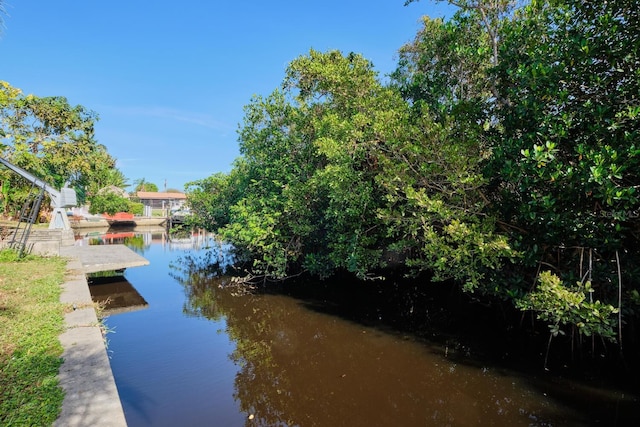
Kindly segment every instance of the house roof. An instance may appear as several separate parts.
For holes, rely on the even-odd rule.
[[[150,192],[138,191],[136,194],[139,199],[154,200],[186,200],[186,194],[182,193],[175,192]]]

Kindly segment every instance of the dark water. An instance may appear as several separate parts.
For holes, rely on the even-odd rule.
[[[409,335],[379,327],[381,322],[355,321],[338,314],[343,309],[325,301],[274,294],[246,294],[233,287],[230,279],[207,266],[226,255],[216,250],[216,242],[199,236],[175,242],[160,232],[122,239],[151,261],[149,266],[128,269],[121,278],[96,279],[92,285],[94,298],[105,298],[113,287],[112,300],[128,307],[116,308],[107,320],[109,347],[112,367],[129,426],[525,426],[640,425],[640,399],[627,392],[590,387],[549,376],[524,376],[453,352],[447,346],[420,341]],[[357,309],[358,299],[349,302]],[[93,237],[103,243],[109,238]]]

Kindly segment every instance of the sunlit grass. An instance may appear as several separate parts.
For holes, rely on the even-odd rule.
[[[58,339],[63,327],[63,306],[59,300],[65,269],[65,261],[57,258],[41,258],[29,256],[18,262],[13,251],[3,250],[0,253],[0,425],[23,426],[40,426],[51,425],[60,413],[63,397],[63,390],[59,387],[57,375],[61,362],[62,347]]]

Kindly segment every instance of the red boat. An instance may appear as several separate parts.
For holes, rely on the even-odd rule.
[[[134,217],[133,213],[119,212],[112,215],[106,213],[102,215],[108,222],[110,226],[127,225],[135,225]]]

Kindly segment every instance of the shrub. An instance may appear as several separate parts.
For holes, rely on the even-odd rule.
[[[127,199],[113,193],[107,193],[94,196],[90,199],[90,207],[89,212],[93,214],[102,213],[107,213],[112,215],[118,212],[128,212],[130,207],[130,201]]]

